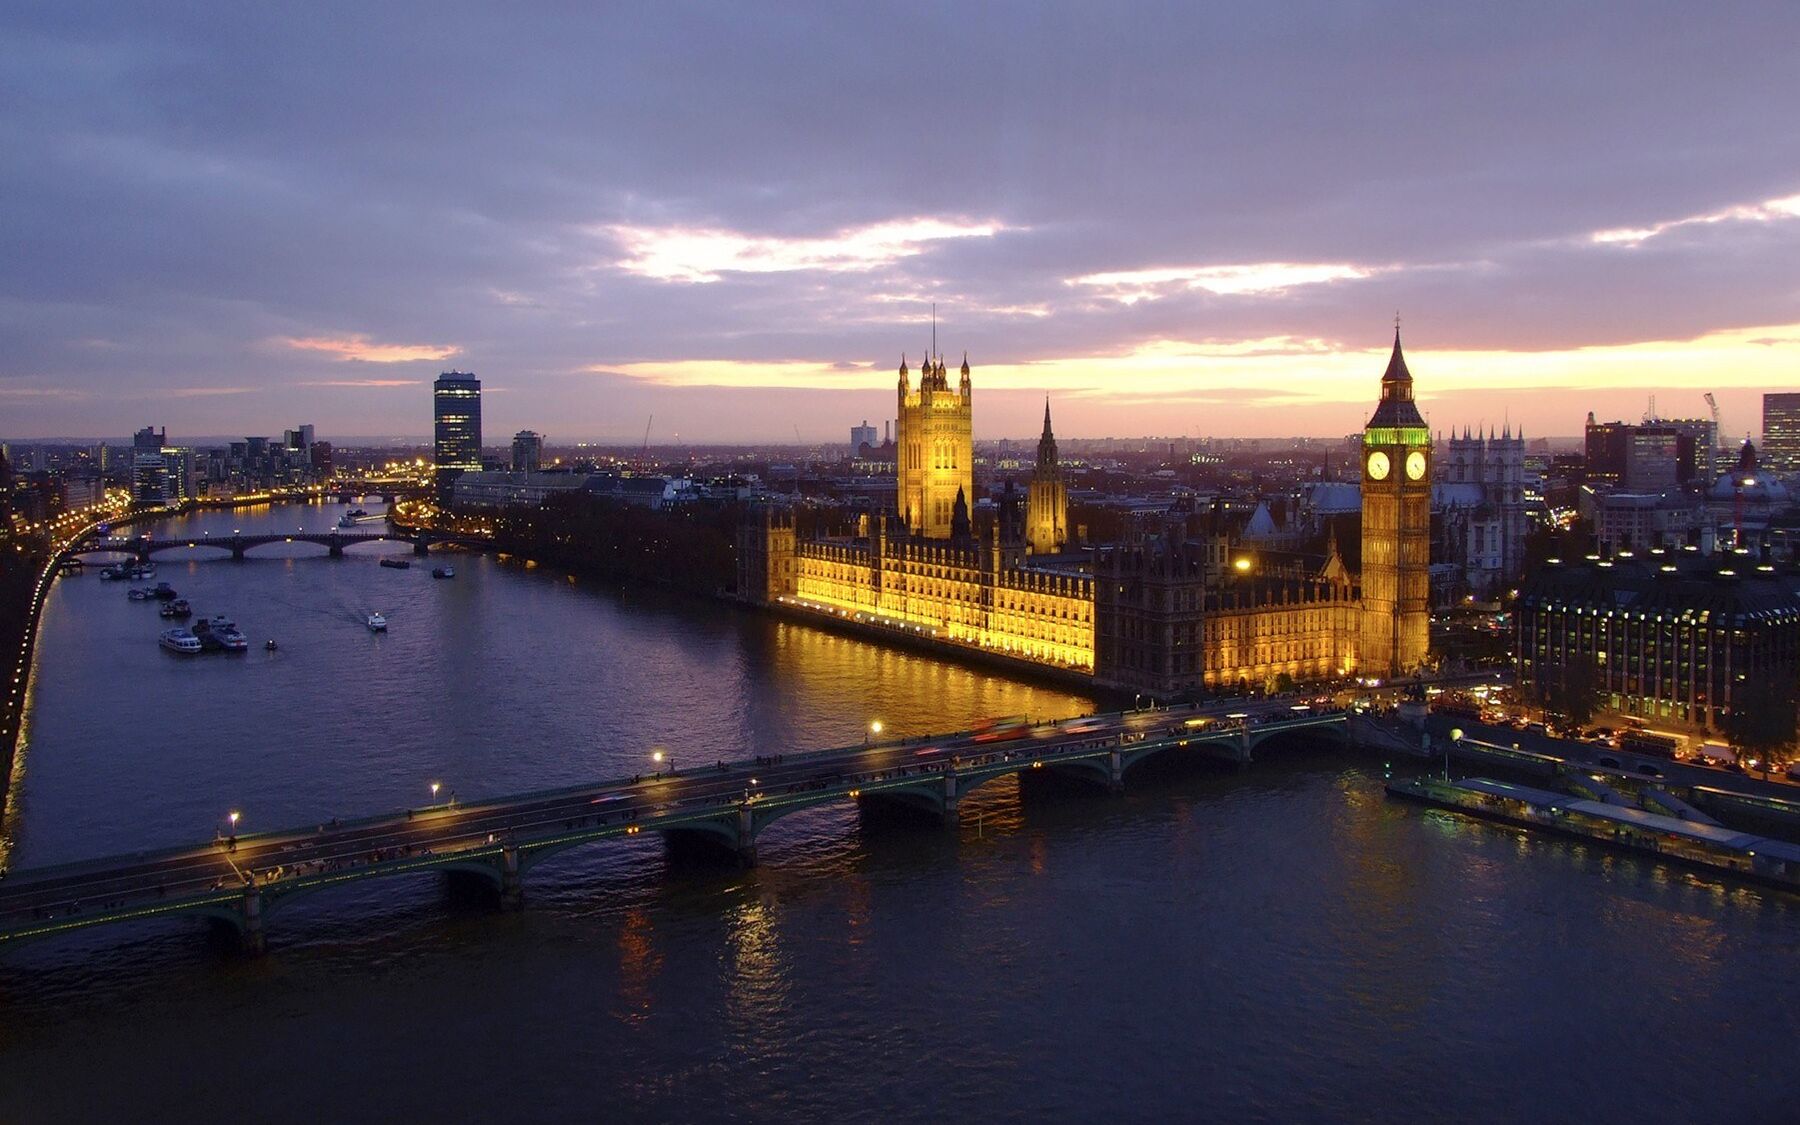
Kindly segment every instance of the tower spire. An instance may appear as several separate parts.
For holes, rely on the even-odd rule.
[[[938,351],[937,345],[936,322],[936,309],[935,302],[932,302],[931,308],[932,314],[932,352],[934,357],[941,359],[941,355]]]
[[[1043,435],[1047,437],[1052,435],[1050,403],[1049,397],[1046,395]]]

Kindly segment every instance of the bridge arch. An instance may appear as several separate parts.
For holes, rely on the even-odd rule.
[[[215,541],[203,537],[188,541],[162,543],[134,553],[140,557],[152,557],[180,550],[210,550],[223,552],[223,556],[201,556],[197,558],[230,557],[237,553],[229,542]]]
[[[474,877],[498,890],[503,883],[497,844],[491,851],[484,850],[450,862],[444,862],[428,855],[417,855],[370,865],[362,865],[316,876],[264,884],[260,889],[262,918],[266,920],[279,910],[296,901],[349,888],[375,878],[385,878],[397,875],[426,875],[444,872],[459,876]],[[235,902],[221,904],[216,915],[232,914],[227,920],[242,929],[245,922],[243,914]]]

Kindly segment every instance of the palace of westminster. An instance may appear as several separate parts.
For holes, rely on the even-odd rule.
[[[801,534],[792,511],[764,507],[747,520],[740,536],[738,590],[754,602],[797,613],[821,615],[1085,675],[1107,686],[1169,697],[1206,690],[1361,675],[1385,678],[1418,670],[1428,655],[1431,445],[1397,333],[1376,409],[1363,432],[1360,544],[1352,567],[1334,536],[1318,551],[1243,551],[1215,532],[1195,534],[1184,524],[1087,551],[1069,550],[1068,501],[1047,405],[1033,474],[1022,497],[1008,482],[992,520],[973,521],[974,471],[971,374],[966,356],[954,382],[940,355],[919,367],[917,387],[904,360],[898,374],[896,510],[862,518],[853,535]]]

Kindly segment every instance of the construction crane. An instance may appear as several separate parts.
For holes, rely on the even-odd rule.
[[[639,463],[640,467],[644,464],[647,459],[647,453],[648,441],[655,415],[651,413],[648,418],[640,451]]]
[[[1717,446],[1723,439],[1725,432],[1722,424],[1721,413],[1713,393],[1707,391],[1703,397],[1709,408],[1714,428],[1714,442]]]

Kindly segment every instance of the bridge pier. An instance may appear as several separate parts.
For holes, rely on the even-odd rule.
[[[253,882],[246,886],[240,905],[240,938],[243,949],[248,953],[259,955],[267,951],[262,908],[262,894]]]
[[[231,545],[231,556],[234,561],[245,561],[247,547],[240,541],[233,541]]]
[[[502,910],[515,911],[523,908],[524,903],[518,851],[516,845],[507,845],[502,848],[500,868],[501,875],[500,888],[500,905]]]
[[[429,553],[429,541],[424,539],[419,539],[414,542],[413,547],[413,554],[416,556],[427,556]]]
[[[957,778],[954,772],[947,772],[944,778],[944,792],[940,816],[941,822],[945,827],[953,829],[959,827],[960,821],[959,805],[960,799],[957,783]]]
[[[737,822],[735,852],[740,866],[747,868],[756,866],[757,862],[753,816],[750,806],[746,804],[739,809]]]
[[[1125,787],[1123,778],[1124,766],[1120,749],[1116,747],[1111,750],[1109,757],[1109,770],[1108,789],[1109,793],[1117,795],[1123,793]]]
[[[345,553],[343,543],[335,538],[328,545],[328,556],[334,558],[343,558]]]

